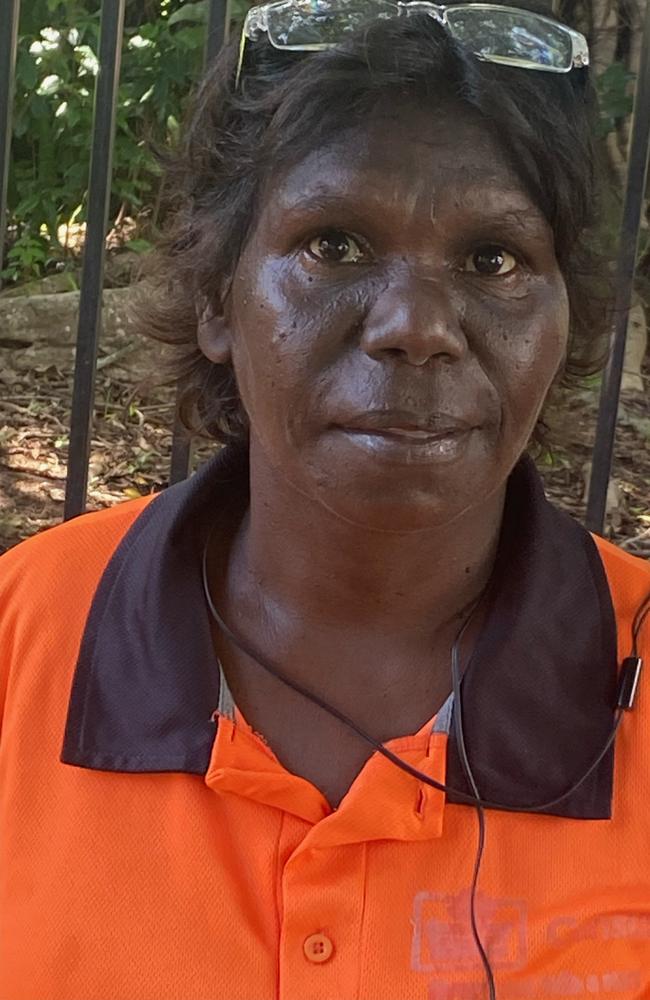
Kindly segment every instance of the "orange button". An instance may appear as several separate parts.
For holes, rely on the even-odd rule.
[[[332,941],[324,934],[318,933],[308,936],[304,942],[303,947],[306,958],[313,963],[323,963],[329,960],[333,953],[334,949]]]

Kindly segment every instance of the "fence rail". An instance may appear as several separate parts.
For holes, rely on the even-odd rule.
[[[112,169],[112,152],[126,0],[102,0],[98,75],[96,79],[86,239],[83,260],[64,517],[72,518],[85,510],[96,369],[101,320],[101,295]],[[603,533],[607,493],[612,464],[628,321],[631,302],[647,173],[650,138],[650,0],[646,6],[640,70],[637,80],[632,123],[631,142],[622,224],[619,243],[614,321],[609,362],[602,383],[585,525],[593,532]],[[2,257],[11,144],[11,126],[20,0],[0,0],[0,262]],[[215,58],[228,32],[228,0],[208,0],[205,57],[206,63]],[[170,483],[186,477],[190,471],[191,445],[175,417],[170,470]]]
[[[6,226],[6,203],[9,173],[12,127],[12,114],[20,0],[0,0],[0,270],[2,264]]]
[[[102,5],[98,60],[99,67],[96,79],[89,186],[87,225],[83,257],[71,418],[64,518],[71,518],[84,510],[86,502],[96,367],[100,332],[106,232],[108,224],[116,111],[126,0],[107,0]]]

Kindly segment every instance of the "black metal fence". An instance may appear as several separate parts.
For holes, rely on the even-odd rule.
[[[83,260],[64,517],[69,519],[85,510],[97,357],[100,328],[104,257],[112,173],[112,156],[125,8],[126,0],[102,0],[98,74],[96,80],[86,238]],[[613,454],[628,321],[632,295],[645,190],[650,140],[650,0],[644,18],[641,62],[636,87],[628,171],[618,255],[615,310],[609,363],[603,377],[586,517],[587,528],[602,534]],[[11,146],[11,125],[20,0],[0,0],[0,261],[2,257],[6,212],[6,198]],[[208,63],[217,54],[228,31],[228,0],[208,0],[205,58]],[[176,420],[172,448],[170,482],[175,482],[189,475],[190,447]]]

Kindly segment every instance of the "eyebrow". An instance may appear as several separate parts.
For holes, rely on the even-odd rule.
[[[538,232],[541,222],[545,227],[550,225],[539,206],[520,188],[505,188],[501,186],[474,181],[457,192],[463,210],[468,214],[480,215],[480,221],[490,225],[498,224],[504,228]],[[328,212],[345,213],[346,219],[356,220],[360,225],[367,224],[369,219],[376,222],[378,208],[385,217],[391,206],[379,198],[369,197],[368,192],[345,193],[335,190],[326,190],[320,185],[312,191],[302,191],[293,198],[277,201],[276,206],[286,216],[301,219],[318,216]],[[500,204],[491,206],[489,202],[498,197]],[[471,200],[475,200],[475,209],[471,205]]]

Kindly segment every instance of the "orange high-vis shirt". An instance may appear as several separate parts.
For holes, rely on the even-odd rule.
[[[227,449],[189,480],[158,495],[70,521],[18,546],[0,560],[0,1000],[483,1000],[489,993],[470,927],[470,891],[477,844],[476,810],[400,771],[378,753],[371,756],[336,810],[309,781],[288,772],[234,706],[214,655],[201,580],[201,553],[214,517],[246,502],[247,467],[243,454]],[[650,677],[642,674],[635,706],[624,718],[613,749],[575,793],[542,815],[524,810],[568,791],[597,757],[612,727],[620,663],[631,652],[633,617],[650,593],[650,566],[589,533],[547,502],[531,461],[523,458],[511,476],[485,626],[464,675],[461,700],[468,755],[483,798],[516,810],[486,809],[487,838],[476,902],[479,929],[495,976],[498,1000],[573,1000],[577,997],[634,1000],[650,997]],[[452,699],[414,734],[398,734],[387,744],[401,759],[461,792],[468,791],[454,736]],[[650,657],[649,618],[638,636],[639,654]]]

